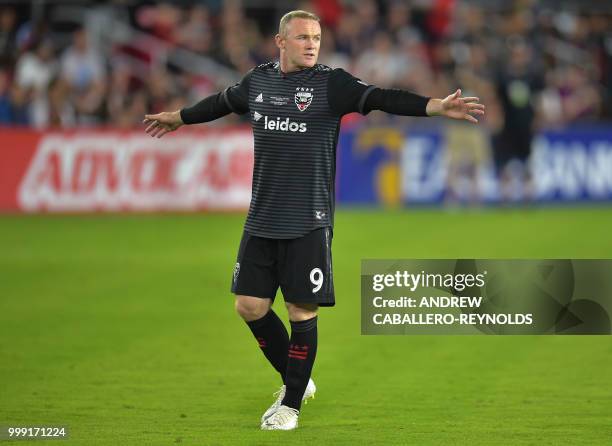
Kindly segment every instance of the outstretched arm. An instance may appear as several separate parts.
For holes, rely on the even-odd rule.
[[[234,110],[228,105],[227,90],[205,98],[191,107],[176,111],[145,115],[144,124],[149,124],[144,131],[154,137],[160,138],[167,133],[176,130],[184,124],[192,124],[208,122],[230,114]]]
[[[372,110],[379,110],[394,114],[408,116],[444,116],[452,119],[465,120],[474,123],[479,122],[473,115],[483,115],[485,106],[479,103],[479,98],[475,97],[461,97],[461,90],[459,89],[452,94],[443,99],[430,98],[421,96],[404,90],[373,88],[365,98],[363,110],[367,113]]]
[[[365,115],[374,110],[379,110],[393,114],[407,116],[443,116],[454,119],[467,120],[471,122],[478,122],[474,115],[483,115],[485,107],[479,103],[479,99],[475,97],[462,97],[459,89],[452,94],[443,99],[438,99],[426,97],[404,90],[396,89],[384,89],[369,85],[354,77],[342,69],[336,69],[331,73],[328,83],[328,101],[331,109],[340,116],[354,111]]]
[[[146,115],[143,123],[148,125],[144,131],[153,137],[159,138],[167,133],[176,130],[184,124],[192,124],[208,122],[225,116],[233,112],[239,114],[243,114],[249,111],[248,99],[250,78],[252,71],[250,71],[240,82],[230,87],[219,93],[207,97],[191,107],[188,107],[177,111]]]

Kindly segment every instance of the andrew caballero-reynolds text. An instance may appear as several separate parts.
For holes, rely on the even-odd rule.
[[[422,312],[412,313],[378,313],[373,315],[372,322],[377,325],[395,325],[399,324],[422,325],[435,325],[439,324],[448,325],[456,324],[463,325],[491,324],[498,325],[532,325],[534,316],[530,313],[501,313],[493,314],[474,311],[480,307],[483,300],[483,296],[429,296],[409,297],[405,296],[391,298],[378,295],[372,298],[372,306],[378,309],[388,308],[419,309],[431,309],[433,313]],[[434,288],[456,292],[460,292],[473,287],[478,287],[478,293],[485,284],[486,271],[478,274],[446,274],[421,272],[414,274],[404,271],[397,271],[393,274],[376,274],[372,276],[372,290],[378,293],[388,288],[405,288],[410,292],[420,292],[420,288]],[[436,313],[434,309],[444,309],[447,308],[469,308],[473,310],[466,313]]]

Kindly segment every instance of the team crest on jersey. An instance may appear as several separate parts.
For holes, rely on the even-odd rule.
[[[297,87],[296,92],[294,98],[295,103],[297,107],[300,111],[305,111],[311,103],[313,99],[313,88]]]

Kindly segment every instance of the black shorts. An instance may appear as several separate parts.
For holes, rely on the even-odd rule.
[[[274,299],[279,285],[286,302],[318,304],[320,306],[335,306],[333,282],[331,249],[332,231],[329,227],[316,229],[302,237],[295,239],[272,239],[255,236],[244,230],[238,253],[237,261],[234,268],[231,291],[235,294]]]

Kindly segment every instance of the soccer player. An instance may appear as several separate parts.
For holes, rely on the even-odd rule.
[[[157,138],[184,125],[208,122],[231,113],[249,114],[254,136],[254,164],[251,201],[233,273],[232,284],[236,309],[251,330],[265,356],[280,375],[283,383],[276,400],[260,419],[263,430],[290,430],[296,428],[302,400],[314,395],[316,388],[310,376],[317,350],[317,307],[334,305],[331,247],[335,199],[336,144],[342,116],[352,112],[367,114],[373,109],[406,116],[440,116],[476,122],[475,115],[484,115],[484,106],[474,97],[462,97],[459,89],[444,99],[433,99],[400,90],[378,88],[354,77],[342,69],[334,69],[317,63],[322,31],[317,16],[306,11],[292,11],[283,16],[275,40],[280,52],[279,61],[266,63],[253,68],[239,83],[182,110],[145,116],[146,132]],[[291,326],[291,335],[271,307],[279,286],[283,294]]]

